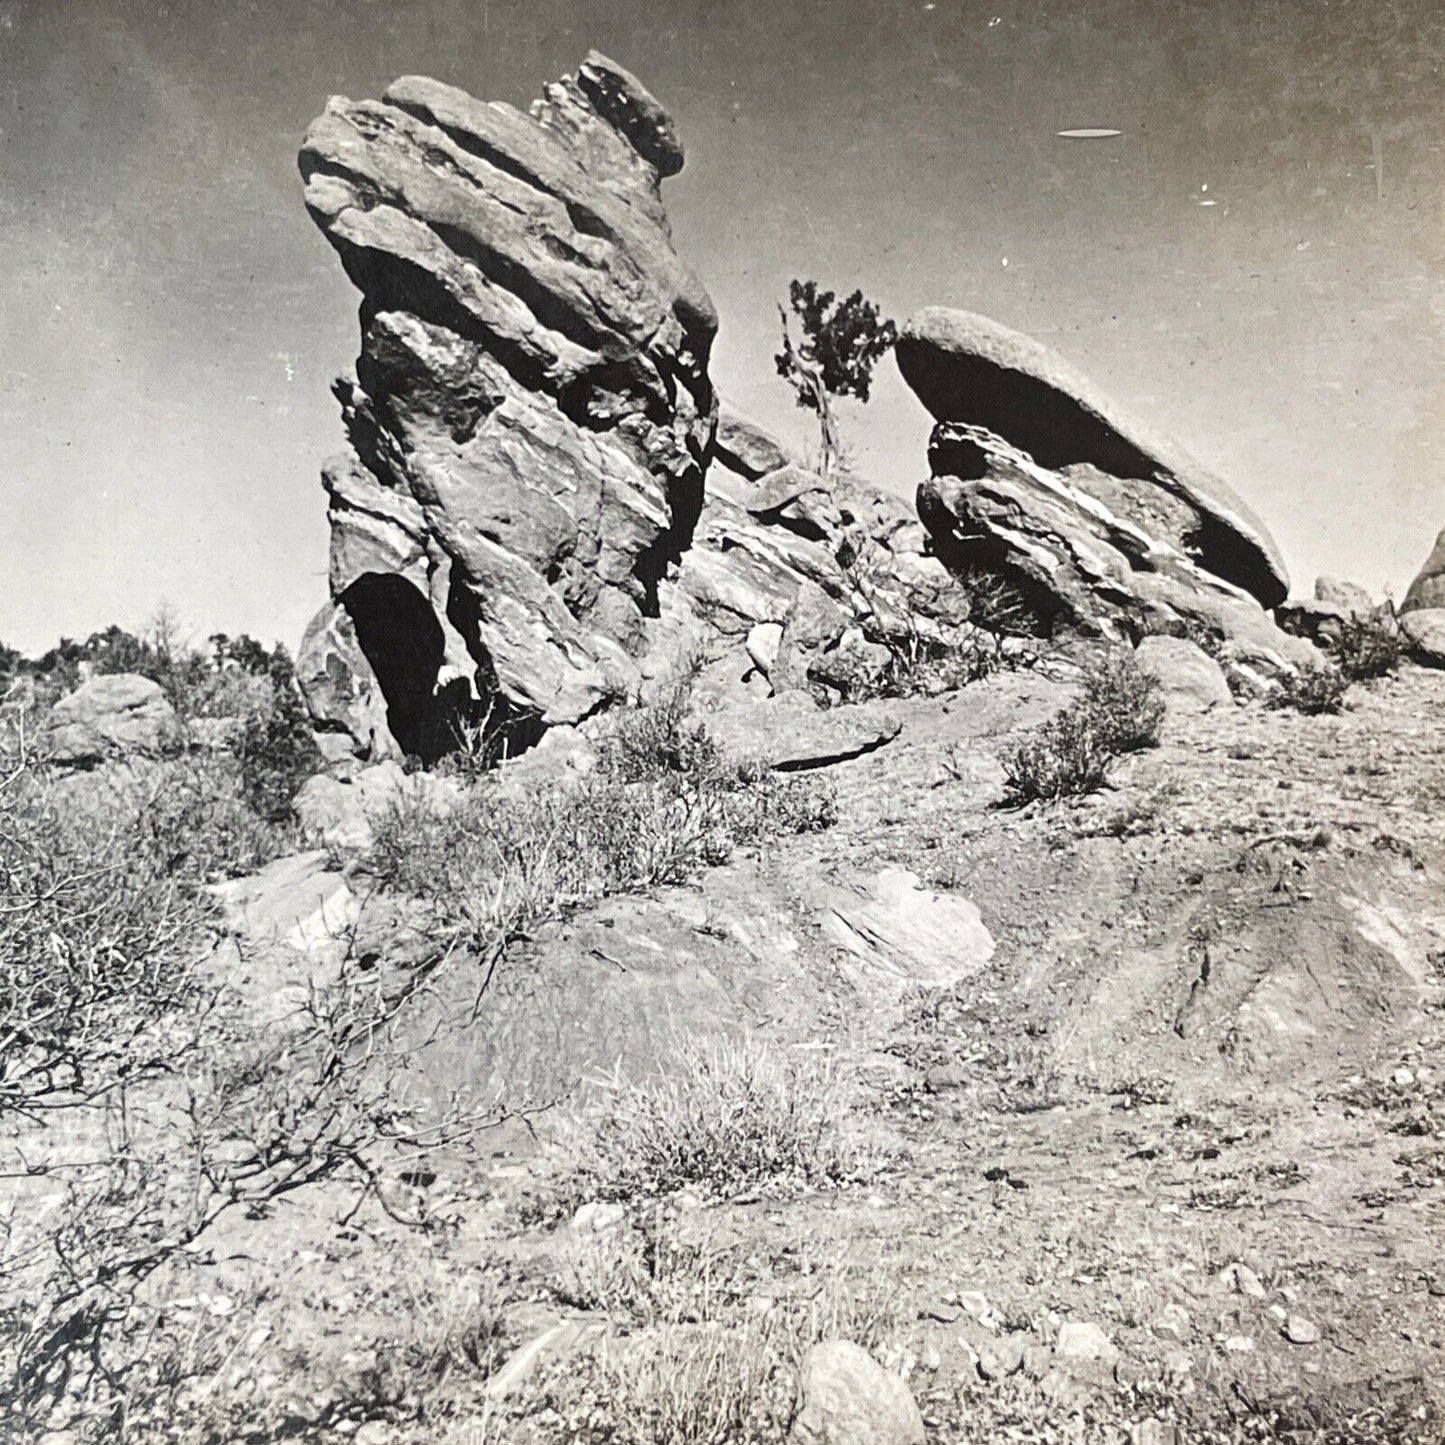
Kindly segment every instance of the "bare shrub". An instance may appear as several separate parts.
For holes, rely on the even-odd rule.
[[[1158,742],[1166,708],[1158,680],[1141,667],[1132,653],[1119,650],[1091,665],[1085,672],[1079,707],[1105,749],[1112,753],[1120,754],[1155,747]]]
[[[483,936],[511,936],[605,896],[684,882],[700,868],[725,862],[737,845],[829,827],[836,817],[832,794],[812,780],[786,780],[727,759],[701,726],[688,723],[681,688],[650,707],[620,711],[603,746],[600,773],[576,783],[556,784],[519,797],[483,782],[443,808],[427,795],[407,795],[379,820],[370,864],[384,886],[435,902],[448,920]]]
[[[685,1043],[654,1077],[635,1081],[618,1074],[578,1122],[572,1138],[572,1167],[566,1190],[571,1199],[639,1200],[659,1197],[691,1185],[720,1197],[763,1184],[817,1185],[847,1181],[867,1173],[867,1159],[850,1125],[848,1104],[839,1078],[825,1065],[788,1059],[754,1040]]]
[[[1393,613],[1388,605],[1379,612],[1368,615],[1351,615],[1340,622],[1337,637],[1328,640],[1328,648],[1333,661],[1348,683],[1364,681],[1385,676],[1397,670],[1405,651],[1404,641]]]

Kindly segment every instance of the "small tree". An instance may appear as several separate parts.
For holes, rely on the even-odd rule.
[[[799,406],[817,413],[822,433],[822,473],[827,476],[839,454],[839,439],[832,404],[833,398],[851,396],[865,403],[869,399],[872,371],[897,338],[894,322],[880,317],[879,308],[857,291],[841,301],[830,291],[820,291],[816,282],[792,280],[789,289],[789,308],[779,307],[783,331],[782,349],[774,356],[778,373],[795,391]],[[797,344],[793,339],[791,321],[796,316],[802,333]]]

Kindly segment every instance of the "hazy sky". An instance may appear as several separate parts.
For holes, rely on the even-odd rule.
[[[329,93],[374,97],[395,75],[418,71],[520,106],[595,46],[636,72],[675,113],[689,163],[664,189],[679,248],[707,281],[723,318],[713,376],[741,407],[802,442],[810,426],[772,370],[777,302],[794,274],[868,292],[899,320],[924,303],[976,308],[1056,346],[1127,405],[1229,477],[1275,532],[1301,591],[1323,570],[1403,591],[1445,518],[1445,6],[1424,0],[590,0],[0,0],[0,578],[0,639],[31,651],[113,621],[137,625],[165,598],[196,633],[245,630],[293,645],[325,593],[326,533],[318,467],[342,438],[328,383],[357,350],[356,295],[302,207],[294,152]],[[925,472],[928,418],[885,360],[872,406],[843,417],[864,472],[907,492]],[[1116,140],[1061,140],[1060,129],[1117,126]]]

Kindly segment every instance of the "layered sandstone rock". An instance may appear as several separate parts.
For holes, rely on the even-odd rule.
[[[717,322],[708,294],[672,249],[659,186],[684,160],[669,118],[632,75],[595,53],[570,78],[549,87],[530,115],[415,76],[396,81],[377,102],[333,99],[307,133],[300,159],[308,208],[362,294],[362,343],[355,374],[336,383],[351,452],[329,464],[332,603],[311,627],[299,668],[320,726],[348,735],[369,752],[436,750],[436,730],[457,708],[437,698],[459,682],[477,708],[496,701],[543,724],[574,721],[636,688],[659,581],[693,537],[716,410],[706,365]]]

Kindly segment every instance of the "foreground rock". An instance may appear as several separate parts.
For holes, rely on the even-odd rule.
[[[1399,618],[1400,629],[1405,636],[1417,661],[1430,666],[1445,667],[1445,608],[1431,608],[1402,613]]]
[[[93,677],[53,706],[41,740],[43,749],[53,761],[72,767],[94,767],[104,762],[136,756],[156,756],[173,746],[177,739],[177,715],[160,686],[150,679],[134,674],[104,674]]]
[[[332,604],[312,626],[300,668],[324,727],[374,730],[378,712],[402,752],[435,753],[437,697],[455,679],[477,703],[495,698],[546,723],[576,721],[637,684],[645,616],[656,611],[656,583],[696,526],[715,405],[706,367],[717,320],[707,292],[674,253],[660,199],[660,181],[680,170],[684,157],[666,113],[631,74],[595,53],[526,114],[420,77],[397,80],[377,102],[334,99],[308,132],[300,157],[308,208],[364,296],[357,374],[336,384],[353,452],[329,464]]]
[[[801,1367],[801,1403],[791,1436],[796,1445],[920,1445],[926,1436],[921,1414],[907,1386],[852,1342],[837,1340],[813,1346]]]
[[[860,991],[875,997],[881,994],[895,1000],[913,988],[946,989],[984,970],[993,956],[995,944],[975,905],[966,898],[935,892],[907,869],[889,868],[850,887],[824,886],[818,890],[818,916],[824,937],[847,953]]]
[[[1148,433],[1051,349],[984,316],[936,306],[915,314],[900,332],[896,353],[900,371],[937,421],[967,423],[984,428],[1030,456],[1041,467],[1061,474],[1075,467],[1090,468],[1103,501],[1125,521],[1168,540],[1209,573],[1251,594],[1266,608],[1280,603],[1289,590],[1282,557],[1260,522],[1229,487],[1172,443]],[[959,438],[952,463],[961,477],[986,470],[987,460],[967,438]]]
[[[1170,714],[1181,716],[1197,715],[1215,708],[1233,706],[1234,699],[1223,671],[1217,662],[1196,644],[1186,639],[1163,636],[1151,636],[1140,642],[1135,655],[1141,667],[1159,681]]]

